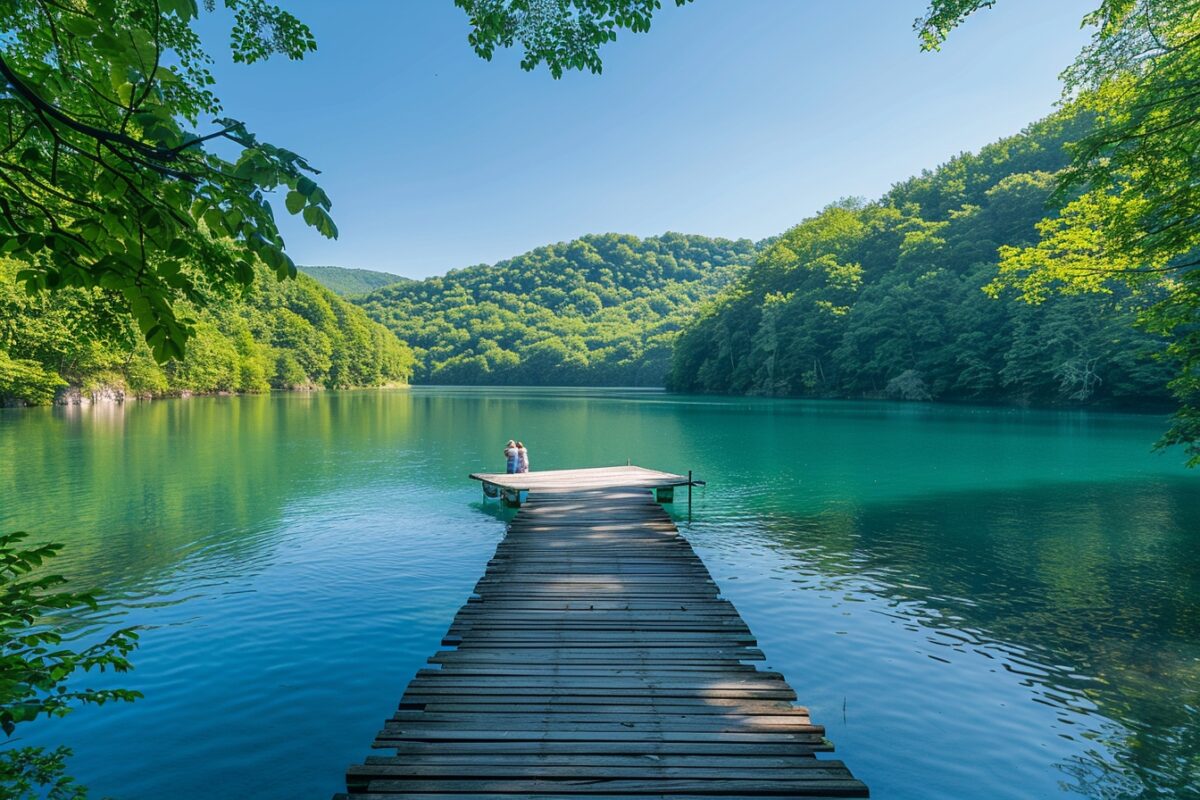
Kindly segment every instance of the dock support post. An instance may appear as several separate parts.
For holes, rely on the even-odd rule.
[[[689,469],[688,474],[687,494],[688,496],[688,506],[689,520],[691,515],[692,505],[693,477],[692,470]]]

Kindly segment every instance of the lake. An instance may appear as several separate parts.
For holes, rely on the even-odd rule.
[[[123,799],[325,798],[342,788],[344,767],[361,759],[410,678],[434,650],[504,532],[505,512],[485,503],[469,471],[502,469],[502,444],[512,436],[528,443],[533,470],[627,463],[697,474],[709,486],[668,508],[759,639],[770,667],[782,671],[854,772],[880,798],[1199,797],[1200,780],[1200,473],[1184,470],[1180,452],[1150,452],[1166,422],[1158,416],[892,404],[678,396],[635,390],[452,389],[433,388],[174,400],[113,407],[0,410],[0,527],[67,545],[55,569],[108,595],[101,612],[78,618],[80,642],[96,637],[96,625],[141,627],[133,674],[90,678],[80,684],[134,688],[146,695],[135,704],[82,709],[63,719],[21,728],[24,743],[73,746],[72,771],[98,795]]]

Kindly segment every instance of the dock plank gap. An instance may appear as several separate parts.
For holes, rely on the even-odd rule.
[[[625,466],[622,478],[607,469],[471,476],[531,492],[527,501],[511,523],[473,594],[455,616],[439,650],[408,684],[392,717],[384,721],[372,746],[381,753],[347,770],[347,792],[334,800],[607,800],[770,797],[781,798],[868,797],[868,788],[841,762],[820,756],[834,749],[782,675],[756,666],[764,657],[751,631],[652,493],[660,481],[688,478]],[[616,487],[604,485],[609,478],[644,482]],[[581,483],[570,484],[565,473],[581,476]]]

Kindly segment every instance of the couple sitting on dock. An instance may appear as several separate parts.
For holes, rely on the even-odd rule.
[[[529,471],[529,463],[527,450],[523,443],[509,440],[505,448],[504,452],[506,460],[506,473],[510,474],[519,473],[525,473]]]

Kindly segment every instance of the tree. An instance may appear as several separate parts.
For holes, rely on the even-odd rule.
[[[193,327],[190,319],[175,315],[175,304],[183,298],[202,306],[210,294],[253,283],[255,262],[262,261],[280,277],[295,275],[267,198],[274,189],[285,189],[287,208],[328,236],[336,236],[327,196],[310,177],[317,172],[299,155],[259,140],[242,122],[224,116],[212,88],[209,60],[193,28],[199,13],[196,0],[11,0],[0,6],[0,248],[25,266],[19,277],[30,292],[68,287],[103,288],[131,313],[159,361],[180,356]],[[310,30],[291,15],[262,0],[222,0],[235,17],[230,42],[236,61],[252,63],[278,52],[295,59],[316,48]],[[210,149],[216,141],[234,145],[240,153],[232,162]]]
[[[927,401],[933,399],[920,372],[912,369],[907,369],[887,382],[886,389],[887,396],[907,401]]]
[[[118,630],[102,641],[78,651],[63,646],[64,631],[60,625],[43,622],[53,615],[83,606],[98,609],[97,601],[91,593],[61,591],[66,579],[52,574],[31,575],[62,549],[56,544],[33,546],[24,544],[27,534],[19,532],[0,536],[0,727],[9,738],[20,724],[42,717],[63,716],[78,705],[140,699],[140,693],[119,689],[78,689],[67,682],[78,672],[114,670],[123,673],[133,668],[127,657],[136,646],[137,634],[130,629]],[[71,751],[61,747],[51,751],[38,747],[12,747],[12,738],[0,745],[0,795],[12,798],[84,798],[84,790],[65,774],[65,760]]]
[[[554,78],[559,78],[569,69],[589,70],[595,74],[603,71],[599,51],[602,45],[615,40],[619,29],[641,32],[649,31],[653,14],[662,7],[662,0],[455,0],[455,4],[467,12],[472,26],[469,42],[478,55],[490,61],[497,47],[508,48],[519,44],[523,51],[521,67],[529,72],[544,62]],[[676,6],[683,6],[691,0],[675,0]]]
[[[1084,21],[1096,28],[1091,42],[1064,73],[1064,102],[1095,115],[1095,128],[1072,147],[1072,162],[1059,176],[1055,198],[1062,209],[1038,225],[1039,241],[1030,246],[1003,248],[999,276],[989,287],[993,295],[1012,287],[1028,302],[1041,302],[1052,292],[1109,294],[1120,285],[1143,299],[1140,324],[1171,339],[1170,355],[1180,366],[1170,384],[1180,405],[1175,424],[1159,445],[1184,444],[1191,466],[1200,465],[1200,249],[1200,188],[1194,154],[1200,150],[1200,109],[1195,100],[1200,81],[1200,3],[1196,0],[1104,0]],[[994,5],[995,0],[935,0],[916,25],[925,48],[936,49],[954,27],[975,11]]]

